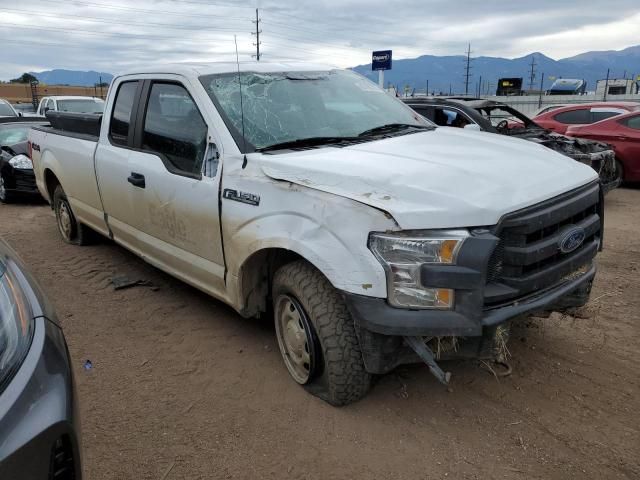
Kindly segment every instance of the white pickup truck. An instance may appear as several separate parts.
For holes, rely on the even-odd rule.
[[[113,79],[103,116],[50,113],[51,127],[33,128],[28,139],[38,187],[54,208],[60,233],[68,243],[85,244],[93,231],[103,234],[161,269],[232,306],[240,315],[272,317],[284,363],[295,381],[335,406],[352,402],[367,394],[373,374],[384,374],[400,364],[423,360],[442,383],[450,381],[437,359],[493,356],[498,339],[504,341],[507,322],[517,317],[582,305],[587,301],[595,273],[594,258],[602,243],[603,205],[597,174],[590,168],[534,143],[471,131],[438,128],[364,78],[352,72],[317,65],[259,62],[188,67],[174,66],[140,70]]]

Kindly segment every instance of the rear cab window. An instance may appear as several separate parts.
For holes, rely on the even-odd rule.
[[[129,143],[129,138],[131,131],[131,116],[138,86],[139,81],[128,81],[120,84],[117,91],[114,105],[110,122],[109,133],[109,138],[114,145],[127,146]]]

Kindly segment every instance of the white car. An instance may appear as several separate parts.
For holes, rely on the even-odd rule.
[[[0,98],[0,117],[17,117],[22,116],[15,109],[11,104],[9,101]]]
[[[353,72],[318,65],[254,62],[140,69],[112,80],[104,116],[82,120],[60,113],[49,116],[53,127],[30,130],[30,147],[38,188],[54,209],[63,240],[78,245],[88,243],[92,230],[109,237],[146,261],[232,306],[240,315],[272,317],[283,360],[294,381],[334,405],[348,404],[366,395],[373,375],[387,373],[399,364],[423,360],[442,383],[450,381],[436,359],[454,356],[489,357],[506,337],[508,321],[531,313],[579,306],[587,301],[595,271],[594,258],[600,246],[603,204],[597,175],[591,168],[534,143],[460,129],[438,128],[366,79]]]
[[[48,96],[41,99],[36,112],[36,116],[45,116],[47,111],[58,111],[76,113],[101,113],[104,111],[105,103],[102,99],[97,97],[77,96]]]

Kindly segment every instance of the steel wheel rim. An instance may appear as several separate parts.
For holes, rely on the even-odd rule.
[[[70,240],[72,231],[72,221],[71,212],[67,202],[61,200],[58,210],[58,222],[59,228],[62,234],[65,239]]]
[[[6,189],[4,181],[4,179],[1,175],[0,178],[0,199],[4,199],[3,200],[6,198]]]
[[[289,295],[281,295],[278,299],[276,305],[276,331],[279,347],[286,366],[291,375],[298,384],[307,384],[313,376],[314,368],[314,357],[313,338],[306,313],[298,301]]]

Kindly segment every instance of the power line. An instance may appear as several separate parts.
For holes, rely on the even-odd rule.
[[[143,13],[160,14],[201,18],[205,17],[220,18],[220,15],[210,15],[199,13],[186,13],[171,11],[142,9],[117,5],[98,3],[75,0],[72,3],[88,6],[100,8],[139,12]],[[230,19],[235,20],[246,21],[246,18],[236,17],[231,17],[224,14],[224,20]],[[55,3],[50,0],[36,0],[34,1],[45,3]]]
[[[16,12],[33,14],[39,16],[68,19],[68,17],[76,18],[97,23],[107,23],[121,25],[123,24],[137,26],[160,26],[171,29],[190,30],[209,30],[234,32],[238,30],[237,28],[225,28],[206,26],[192,26],[172,24],[147,22],[143,23],[122,21],[122,20],[109,19],[102,17],[95,17],[67,14],[62,14],[42,13],[31,10],[26,10],[1,8],[0,11]]]
[[[204,2],[189,0],[169,0],[168,4],[169,3],[181,3],[198,5],[205,6],[216,6],[228,8],[246,8],[253,9],[254,7],[246,5],[241,5],[224,3],[214,2]],[[164,0],[159,0],[162,1]]]
[[[94,49],[103,49],[104,45],[73,45],[57,43],[53,43],[37,42],[18,40],[7,38],[0,38],[1,43],[9,43],[21,45],[29,45],[51,47],[61,48],[65,49],[69,48],[82,49],[86,50],[87,48]],[[120,49],[132,52],[149,53],[152,49],[146,49],[132,48],[125,45],[116,45],[114,49]],[[182,49],[186,52],[202,53],[202,48],[199,46],[192,49]],[[167,52],[166,50],[162,53],[181,53],[179,52]],[[243,55],[248,53],[246,52],[242,52]]]
[[[136,34],[132,34],[116,32],[100,32],[65,28],[49,27],[41,27],[24,24],[7,22],[0,23],[0,28],[4,28],[7,26],[16,26],[22,29],[37,30],[50,31],[71,34],[76,34],[98,36],[114,36],[119,38],[126,37],[134,39],[152,39],[154,40],[169,39],[181,41],[193,41],[192,39],[182,36],[175,36]],[[216,42],[231,42],[231,40],[220,40],[216,39]]]

